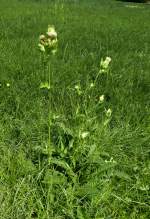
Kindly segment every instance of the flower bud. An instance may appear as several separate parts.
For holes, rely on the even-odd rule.
[[[99,102],[102,103],[104,102],[104,97],[106,96],[102,95],[99,97]]]
[[[39,39],[40,41],[45,39],[45,34],[44,36],[43,34],[39,36]]]
[[[93,82],[90,84],[90,88],[93,88],[94,87],[94,83]]]
[[[111,58],[110,57],[106,57],[105,62],[107,62],[109,64],[111,62]]]
[[[47,32],[47,36],[51,39],[56,39],[57,38],[57,34],[56,31],[51,31],[53,32]]]
[[[40,44],[38,44],[39,49],[41,52],[45,52],[45,48],[44,45]]]
[[[10,87],[10,83],[7,83],[6,86],[9,87]]]
[[[110,108],[106,111],[106,116],[109,117],[111,117],[112,111]]]
[[[81,133],[81,138],[84,139],[87,137],[88,137],[89,133],[89,132],[86,131],[86,132]]]
[[[105,71],[108,67],[111,61],[111,58],[110,57],[106,57],[106,58],[104,61],[103,58],[100,62],[100,67],[102,68],[101,71],[101,72],[105,72]]]
[[[46,32],[51,32],[55,31],[55,27],[52,25],[48,25],[48,31]]]

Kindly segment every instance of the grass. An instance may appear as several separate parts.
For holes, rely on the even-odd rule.
[[[141,4],[134,8],[126,7],[126,3],[111,0],[65,1],[42,1],[0,0],[0,63],[0,119],[0,219],[7,219],[103,219],[114,218],[148,219],[150,214],[150,158],[150,140],[150,100],[149,96],[150,90],[150,37],[149,15],[150,9],[148,5]],[[51,82],[52,88],[48,90],[39,88],[49,70],[44,73],[40,55],[37,48],[38,36],[46,30],[48,24],[54,24],[58,33],[59,43],[59,49],[56,57],[51,60]],[[100,75],[95,86],[90,89],[90,85],[98,73],[100,60],[109,55],[112,59],[108,73]],[[110,108],[113,114],[108,118],[105,111]],[[100,95],[105,95],[104,103],[99,103]],[[77,84],[80,88],[81,94],[74,88]],[[103,124],[107,121],[107,125]]]

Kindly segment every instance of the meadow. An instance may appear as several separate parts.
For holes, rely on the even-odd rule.
[[[137,4],[112,0],[32,0],[0,0],[0,149],[0,219],[130,219],[148,219],[150,215],[150,69],[150,6],[146,4]],[[58,50],[55,56],[50,56],[48,67],[38,48],[39,35],[45,33],[49,24],[54,25],[58,35]],[[111,58],[108,68],[102,71],[102,63],[107,57]],[[40,83],[49,83],[42,87]]]

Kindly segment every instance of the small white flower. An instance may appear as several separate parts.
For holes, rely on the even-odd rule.
[[[38,46],[41,52],[45,52],[45,48],[44,45],[40,44],[38,44]]]
[[[90,88],[93,88],[94,87],[94,83],[93,82],[90,84]]]
[[[84,139],[89,135],[89,132],[85,131],[87,132],[82,132],[81,134],[81,138]]]
[[[47,36],[51,39],[56,39],[57,38],[57,34],[54,30],[53,32],[47,32]]]
[[[45,34],[44,36],[43,34],[39,36],[39,39],[40,41],[45,39]]]
[[[9,87],[10,87],[10,83],[7,83],[6,86]]]
[[[52,40],[50,46],[52,47],[56,47],[58,42],[57,39],[53,39],[55,40]]]
[[[106,57],[105,62],[107,62],[109,64],[111,61],[111,57]]]
[[[78,90],[80,89],[79,85],[75,85],[75,89]]]
[[[54,113],[53,118],[55,120],[56,120],[60,118],[60,116],[59,115],[55,115]]]
[[[50,39],[56,39],[57,37],[57,32],[55,31],[55,27],[54,26],[50,26],[49,24],[48,28],[47,35]]]
[[[106,112],[106,116],[109,117],[111,117],[112,113],[112,110],[109,108]]]
[[[105,163],[112,163],[116,164],[117,163],[113,158],[112,156],[110,159],[111,160],[105,160]]]
[[[105,96],[103,95],[102,94],[99,98],[99,102],[101,103],[105,102],[104,101]]]
[[[55,31],[55,27],[52,25],[48,25],[48,31],[46,32],[51,32]]]
[[[105,72],[105,71],[108,67],[111,61],[111,58],[110,57],[106,57],[106,58],[104,61],[103,58],[100,62],[100,66],[101,70],[99,71],[104,72]]]
[[[78,95],[81,95],[82,93],[80,85],[75,85],[75,89]]]

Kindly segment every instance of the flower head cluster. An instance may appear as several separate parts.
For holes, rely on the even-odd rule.
[[[99,103],[103,103],[105,98],[104,94],[103,96],[102,94],[99,98]]]
[[[55,54],[57,51],[58,42],[57,37],[57,31],[56,33],[55,28],[54,26],[50,26],[49,24],[48,29],[45,35],[44,34],[40,35],[39,39],[39,43],[38,46],[40,50],[40,51],[45,53],[46,52],[48,54]]]
[[[110,57],[106,57],[106,58],[104,61],[103,58],[100,62],[100,71],[101,73],[106,72],[108,68],[111,61],[111,58]]]

